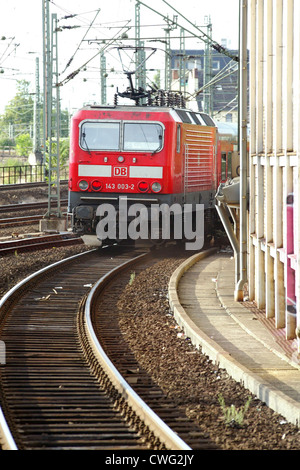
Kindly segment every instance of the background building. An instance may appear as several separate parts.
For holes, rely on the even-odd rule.
[[[186,90],[188,98],[192,96],[194,99],[194,107],[196,104],[198,110],[207,112],[217,120],[228,122],[238,122],[238,63],[229,57],[212,49],[211,48],[208,56],[207,50],[186,50],[184,54],[180,51],[176,50],[172,51],[172,59],[171,63],[172,71],[172,90],[182,89]],[[182,62],[184,65],[185,84],[180,77],[180,69]],[[233,57],[238,55],[238,51],[234,50],[229,51]]]

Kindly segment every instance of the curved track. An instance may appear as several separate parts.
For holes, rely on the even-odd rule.
[[[30,449],[106,449],[158,449],[167,447],[177,449],[190,449],[174,432],[174,441],[164,442],[160,431],[156,434],[155,425],[150,424],[149,417],[153,412],[143,405],[128,404],[122,395],[133,395],[125,385],[121,385],[123,392],[107,378],[107,372],[95,372],[99,367],[95,358],[95,338],[93,347],[86,343],[86,335],[91,335],[86,329],[87,319],[78,320],[79,305],[84,305],[92,286],[99,278],[106,279],[107,272],[136,257],[138,253],[118,248],[112,248],[74,257],[65,262],[58,262],[49,269],[40,270],[38,277],[31,276],[3,298],[0,305],[0,337],[6,346],[6,364],[0,367],[0,384],[1,406],[10,432],[0,414],[1,435],[3,448]],[[166,427],[159,418],[155,417],[160,426]],[[141,424],[143,415],[147,415],[146,422]],[[92,359],[87,349],[93,349]],[[85,330],[83,340],[80,330]],[[140,405],[144,409],[136,413]]]
[[[191,449],[200,450],[217,449],[216,445],[211,442],[209,438],[203,438],[198,426],[187,418],[185,414],[152,378],[146,370],[142,368],[129,347],[127,341],[120,328],[118,315],[111,314],[118,311],[118,301],[130,278],[128,270],[117,270],[97,282],[87,300],[84,311],[86,326],[93,332],[89,335],[96,335],[95,342],[100,338],[101,346],[118,371],[135,392],[161,419],[163,423],[174,431]],[[142,259],[140,263],[135,263],[134,268],[135,275],[150,268],[163,258],[168,258],[172,260],[182,253],[179,249],[167,249],[155,251],[152,255]],[[170,439],[167,432],[155,425],[155,431],[167,445],[168,448],[175,449],[176,442]],[[120,408],[124,395],[131,398],[126,386],[118,383],[114,380],[115,386],[119,394]],[[133,402],[133,407],[138,415],[140,410],[136,409]],[[104,359],[103,368],[108,360]],[[94,352],[89,352],[92,358]],[[151,420],[149,426],[151,430],[152,425]],[[181,448],[180,442],[176,444]],[[95,356],[99,356],[96,351]],[[142,414],[145,415],[145,409]],[[109,369],[107,372],[110,376]]]

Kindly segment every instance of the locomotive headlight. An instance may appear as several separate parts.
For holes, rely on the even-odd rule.
[[[148,183],[143,181],[138,183],[138,188],[141,192],[145,192],[148,191],[149,187]]]
[[[79,185],[79,187],[82,191],[86,191],[88,189],[89,185],[87,181],[83,180],[81,180],[78,185]]]
[[[92,189],[95,191],[100,191],[102,189],[102,185],[100,181],[96,180],[92,182]]]
[[[160,192],[162,188],[161,184],[157,182],[154,182],[151,187],[152,191],[156,193]]]

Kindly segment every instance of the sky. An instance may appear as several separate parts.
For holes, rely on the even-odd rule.
[[[129,68],[131,57],[121,54],[122,64],[115,45],[134,45],[133,41],[125,40],[106,44],[114,38],[118,40],[124,32],[130,38],[134,38],[135,10],[135,0],[54,0],[50,0],[50,15],[57,13],[58,24],[61,28],[58,37],[59,79],[62,84],[60,88],[60,95],[63,109],[67,109],[71,112],[88,102],[100,102],[100,63],[99,52],[103,47],[107,47],[106,54],[108,78],[108,101],[112,100],[117,87],[122,91],[127,85],[121,67]],[[228,48],[238,49],[239,0],[185,0],[183,8],[183,0],[143,0],[141,7],[141,37],[145,42],[145,46],[156,50],[147,63],[147,69],[162,70],[164,66],[164,39],[166,23],[164,17],[172,21],[177,16],[178,28],[171,30],[171,48],[179,49],[179,41],[180,27],[184,27],[192,33],[196,32],[195,23],[202,31],[206,31],[205,18],[210,16],[212,27],[212,38],[219,43],[226,37]],[[5,107],[15,95],[17,81],[25,79],[31,83],[31,92],[35,91],[36,56],[39,59],[40,86],[42,90],[43,41],[42,36],[43,24],[42,20],[43,0],[0,0],[2,4],[0,19],[0,114],[4,111]],[[187,38],[191,35],[186,31],[185,49],[203,49],[204,45],[200,39]],[[70,80],[66,78],[80,68],[81,72]],[[71,14],[76,14],[71,18],[63,19]],[[86,64],[84,71],[81,67]]]

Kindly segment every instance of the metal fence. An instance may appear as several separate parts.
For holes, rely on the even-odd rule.
[[[0,185],[14,184],[31,183],[42,182],[47,181],[47,171],[43,165],[21,165],[23,166],[18,166],[0,167]],[[60,171],[60,179],[64,180],[68,179],[68,167],[63,167]]]

